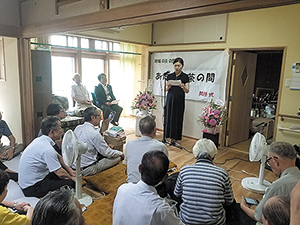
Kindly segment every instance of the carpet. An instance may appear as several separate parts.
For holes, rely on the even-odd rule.
[[[87,209],[83,214],[83,215],[85,219],[85,224],[88,225],[100,225],[98,224],[105,225],[111,225],[112,223],[113,204],[116,195],[116,191],[98,200],[94,201],[91,205],[87,207]]]

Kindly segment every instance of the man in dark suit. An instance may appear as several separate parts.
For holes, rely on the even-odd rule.
[[[101,73],[98,77],[99,82],[98,86],[95,86],[95,92],[94,90],[96,100],[96,104],[99,108],[103,110],[104,115],[104,119],[107,119],[111,112],[114,111],[115,115],[111,122],[112,124],[117,126],[119,125],[118,121],[120,116],[123,109],[123,108],[118,105],[118,104],[112,101],[116,100],[116,99],[113,93],[111,85],[107,84],[107,79],[105,74]]]

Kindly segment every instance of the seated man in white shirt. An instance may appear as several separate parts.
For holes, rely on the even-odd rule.
[[[168,158],[162,151],[149,151],[143,155],[142,162],[139,167],[139,170],[141,174],[141,180],[137,184],[129,183],[124,184],[119,187],[113,206],[113,224],[116,225],[120,224],[127,225],[136,225],[145,224],[158,225],[162,224],[166,225],[170,224],[171,225],[183,224],[175,214],[170,205],[162,198],[158,195],[155,186],[156,186],[166,179],[169,162]]]
[[[167,147],[163,143],[153,138],[156,136],[156,124],[151,116],[146,116],[140,120],[139,125],[140,132],[142,133],[142,137],[138,139],[128,141],[125,152],[125,163],[127,166],[127,182],[137,183],[141,179],[141,175],[137,167],[141,164],[142,156],[147,152],[153,150],[159,150],[163,152],[168,156]]]
[[[89,93],[85,85],[82,84],[82,79],[80,74],[79,73],[75,73],[73,77],[73,81],[75,82],[71,87],[71,95],[72,99],[76,102],[76,109],[78,112],[83,110],[87,108],[88,107],[92,106],[92,102],[90,99]]]
[[[65,185],[75,188],[75,182],[76,172],[69,167],[65,165],[61,155],[58,154],[53,147],[55,145],[55,141],[60,139],[63,135],[63,131],[61,127],[60,120],[58,117],[48,116],[43,119],[41,124],[42,136],[33,140],[26,148],[20,159],[19,166],[19,184],[25,196],[30,197],[34,196],[39,198],[45,196],[50,191],[56,190]]]
[[[99,126],[101,119],[102,115],[100,110],[94,107],[90,107],[84,110],[83,116],[84,114],[85,123],[81,125],[78,125],[74,131],[79,141],[87,143],[89,149],[85,153],[81,155],[81,167],[83,176],[93,175],[115,165],[120,161],[124,159],[123,153],[117,150],[111,149],[107,144],[96,126]]]

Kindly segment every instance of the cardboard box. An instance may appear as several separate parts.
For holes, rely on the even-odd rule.
[[[112,137],[106,134],[106,132],[104,132],[103,136],[105,141],[106,141],[109,146],[116,150],[118,150],[122,152],[123,152],[123,146],[126,142],[126,137],[120,138],[116,137]]]

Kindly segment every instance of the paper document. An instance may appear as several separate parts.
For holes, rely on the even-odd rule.
[[[181,82],[181,80],[169,80],[168,79],[167,84],[171,84],[173,86],[180,86]]]
[[[290,128],[290,129],[295,130],[300,130],[300,127],[295,125],[292,125]]]
[[[117,104],[121,101],[119,100],[114,100],[110,103],[115,104]]]

